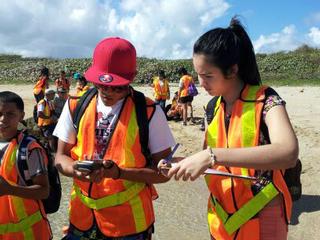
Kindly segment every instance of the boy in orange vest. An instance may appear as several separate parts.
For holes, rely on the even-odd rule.
[[[68,177],[72,177],[74,181],[69,213],[70,224],[65,239],[89,239],[93,238],[100,239],[145,240],[151,239],[155,219],[152,201],[157,195],[153,183],[167,182],[167,178],[158,173],[156,165],[159,161],[169,155],[172,147],[175,143],[162,109],[151,100],[147,98],[129,86],[136,76],[136,52],[134,46],[126,40],[116,37],[103,39],[95,48],[92,66],[85,72],[85,78],[94,84],[95,88],[87,91],[95,94],[89,101],[80,119],[79,125],[75,127],[72,120],[76,109],[79,98],[70,98],[64,108],[54,133],[59,139],[58,148],[56,156],[56,165],[60,172]],[[139,94],[146,104],[144,108],[147,120],[145,130],[149,131],[147,144],[141,143],[140,130],[136,112],[138,107],[135,102]],[[148,149],[144,152],[146,144]]]
[[[160,105],[164,112],[165,110],[166,100],[170,99],[170,92],[168,80],[166,79],[165,72],[162,70],[160,70],[158,76],[154,78],[153,84],[152,85],[154,89],[154,92],[155,102]]]
[[[21,98],[17,94],[8,91],[0,92],[0,204],[1,208],[0,215],[0,239],[10,239],[21,240],[34,239],[38,240],[47,239],[51,239],[51,232],[47,218],[40,200],[48,197],[49,191],[49,185],[46,166],[47,162],[47,157],[44,150],[41,146],[34,141],[29,144],[27,148],[27,156],[26,163],[27,169],[22,169],[25,178],[20,177],[22,173],[18,171],[17,160],[19,145],[25,133],[18,131],[18,124],[24,119],[24,104]]]
[[[51,89],[46,89],[45,94],[45,98],[41,100],[38,104],[37,108],[38,114],[38,127],[39,127],[41,131],[43,136],[48,139],[49,145],[52,151],[55,151],[56,147],[56,141],[53,135],[52,134],[55,127],[57,121],[57,117],[54,115],[55,111],[54,103],[53,100],[55,96],[55,91]]]
[[[70,81],[67,77],[66,79],[66,72],[62,70],[60,73],[60,77],[59,78],[55,80],[55,84],[57,91],[60,88],[62,88],[66,90],[67,92],[68,93],[70,89]]]
[[[38,80],[36,84],[33,89],[33,93],[37,103],[42,99],[43,99],[45,94],[45,90],[49,87],[49,70],[47,67],[43,67],[40,72],[40,75]]]

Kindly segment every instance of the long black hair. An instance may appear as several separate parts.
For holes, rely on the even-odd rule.
[[[41,68],[40,72],[40,76],[44,76],[49,77],[49,69],[48,68],[44,66],[44,67]]]
[[[207,62],[219,68],[225,76],[229,75],[232,66],[236,64],[238,65],[238,76],[244,83],[252,85],[260,85],[261,83],[260,73],[259,73],[254,51],[252,43],[244,28],[237,17],[233,17],[228,28],[216,28],[205,33],[198,39],[194,45],[193,54],[201,54],[205,55]]]

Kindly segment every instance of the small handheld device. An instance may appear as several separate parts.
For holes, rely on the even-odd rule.
[[[163,170],[168,170],[176,164],[177,163],[172,163],[172,159],[174,154],[180,145],[178,142],[174,147],[170,154],[166,157],[166,159],[165,157],[163,162],[159,164],[158,168],[162,169]]]
[[[176,151],[180,145],[178,142],[174,147],[170,154],[164,159],[168,164],[170,162],[171,163],[173,156]]]
[[[82,172],[91,172],[95,170],[97,170],[104,167],[103,162],[99,160],[100,161],[94,160],[96,161],[89,161],[85,160],[83,161],[79,161],[74,165],[74,169],[75,169]]]

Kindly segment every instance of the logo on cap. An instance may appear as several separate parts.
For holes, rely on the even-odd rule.
[[[102,75],[99,77],[99,81],[103,82],[104,83],[109,83],[113,81],[113,77],[111,75],[107,74],[106,75]]]

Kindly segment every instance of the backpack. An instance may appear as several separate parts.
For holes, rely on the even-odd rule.
[[[292,168],[286,169],[283,174],[282,170],[283,177],[289,190],[291,197],[293,201],[296,201],[300,199],[302,194],[302,187],[300,177],[301,177],[302,165],[300,159],[297,159],[296,165]],[[210,124],[213,119],[215,114],[214,110],[219,97],[215,96],[209,101],[205,110],[205,112],[207,120],[208,125]],[[261,126],[260,126],[262,134],[266,138],[269,143],[270,141],[269,136],[268,129],[264,121],[261,121]]]
[[[188,92],[189,96],[195,97],[194,96],[198,95],[198,91],[194,83],[192,82],[191,81],[188,87]]]
[[[38,139],[32,136],[25,134],[24,133],[17,152],[17,163],[19,176],[23,179],[27,186],[33,185],[32,180],[26,180],[24,172],[28,170],[28,166],[27,161],[29,153],[28,149],[28,145],[35,141],[44,149],[48,158],[48,177],[50,189],[49,190],[49,195],[47,199],[43,199],[41,200],[43,204],[45,212],[48,214],[54,213],[58,211],[60,205],[61,195],[61,184],[59,175],[58,171],[54,165],[53,160],[50,153],[49,155],[46,148],[40,143]]]
[[[151,152],[148,146],[149,138],[149,127],[148,122],[149,122],[147,114],[147,107],[153,107],[153,111],[155,111],[155,104],[147,105],[146,100],[144,94],[135,90],[131,88],[133,95],[133,99],[135,106],[138,126],[139,128],[140,143],[142,152],[145,157],[147,163],[146,166],[151,166],[152,162]],[[77,133],[81,118],[85,111],[91,100],[98,92],[96,88],[91,88],[80,98],[72,115],[73,125]]]

